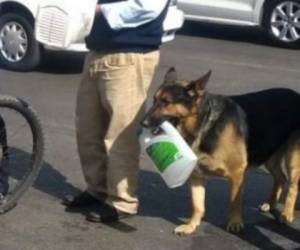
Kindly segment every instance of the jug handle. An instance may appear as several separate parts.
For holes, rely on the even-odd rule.
[[[177,136],[181,137],[181,136],[177,130],[170,122],[166,121],[164,121],[160,126],[163,131],[167,134],[167,133],[171,135],[173,137],[179,137]]]

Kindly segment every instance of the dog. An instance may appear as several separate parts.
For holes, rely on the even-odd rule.
[[[154,132],[163,121],[167,120],[175,126],[196,154],[198,158],[198,165],[189,179],[193,211],[189,222],[175,228],[174,232],[179,235],[187,235],[193,233],[200,224],[205,212],[205,176],[212,175],[223,177],[229,181],[230,190],[229,220],[227,226],[227,230],[234,233],[240,232],[243,228],[242,210],[241,199],[246,169],[264,164],[274,178],[274,183],[270,198],[259,208],[264,212],[270,212],[274,211],[281,195],[283,187],[287,184],[287,195],[284,207],[277,218],[284,223],[291,223],[294,219],[294,211],[299,187],[300,169],[300,94],[290,89],[276,88],[240,95],[228,96],[213,94],[205,90],[212,72],[210,71],[195,81],[178,81],[175,68],[171,68],[167,73],[163,83],[154,95],[153,104],[142,121],[142,126],[152,128]]]

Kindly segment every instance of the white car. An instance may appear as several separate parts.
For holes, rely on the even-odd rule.
[[[40,63],[42,54],[42,49],[54,50],[58,50],[57,46],[52,46],[47,43],[41,43],[37,41],[35,34],[35,27],[38,10],[40,5],[44,4],[46,0],[0,0],[0,64],[7,69],[19,71],[26,71],[31,70]],[[169,9],[167,17],[164,23],[164,30],[165,34],[163,38],[163,42],[171,40],[174,38],[175,31],[183,25],[183,12],[176,8],[177,0],[172,0]],[[83,41],[71,44],[66,48],[62,49],[69,51],[78,51],[82,52],[87,50]]]
[[[240,25],[257,26],[263,27],[269,34],[272,39],[278,44],[287,47],[295,48],[300,47],[300,0],[178,0],[178,7],[184,11],[186,19],[196,21],[212,22],[216,23]]]

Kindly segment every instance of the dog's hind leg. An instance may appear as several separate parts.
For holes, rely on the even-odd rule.
[[[271,193],[267,201],[258,207],[260,211],[265,213],[269,212],[273,213],[274,211],[276,214],[276,207],[281,196],[283,188],[286,182],[286,178],[282,172],[283,171],[280,171],[282,163],[282,151],[279,151],[273,155],[266,163],[265,165],[266,167],[273,177],[273,185]]]
[[[280,198],[282,191],[282,183],[275,179],[273,185],[271,193],[269,198],[267,201],[260,205],[259,210],[264,213],[271,212],[275,209],[278,202]]]
[[[194,172],[191,176],[189,180],[190,187],[191,193],[192,211],[192,215],[188,223],[186,224],[181,225],[175,228],[174,233],[177,235],[188,235],[194,233],[196,229],[200,224],[205,212],[205,182],[204,178],[197,173]]]
[[[294,219],[294,214],[295,206],[298,194],[299,183],[300,175],[300,139],[298,139],[298,140],[292,147],[287,154],[286,165],[288,173],[288,187],[287,194],[283,210],[279,218],[282,223],[292,223]]]

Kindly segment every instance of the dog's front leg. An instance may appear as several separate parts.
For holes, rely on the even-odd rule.
[[[241,199],[244,179],[244,175],[245,175],[244,171],[236,171],[236,172],[232,174],[229,178],[230,190],[230,202],[229,221],[227,226],[227,230],[234,233],[239,233],[243,228],[244,227],[242,217],[242,204]]]
[[[199,174],[195,172],[191,175],[191,176],[189,180],[191,195],[192,209],[192,215],[188,223],[187,224],[183,224],[175,228],[174,233],[177,235],[188,235],[194,233],[196,229],[200,224],[205,212],[205,181],[203,177]]]

